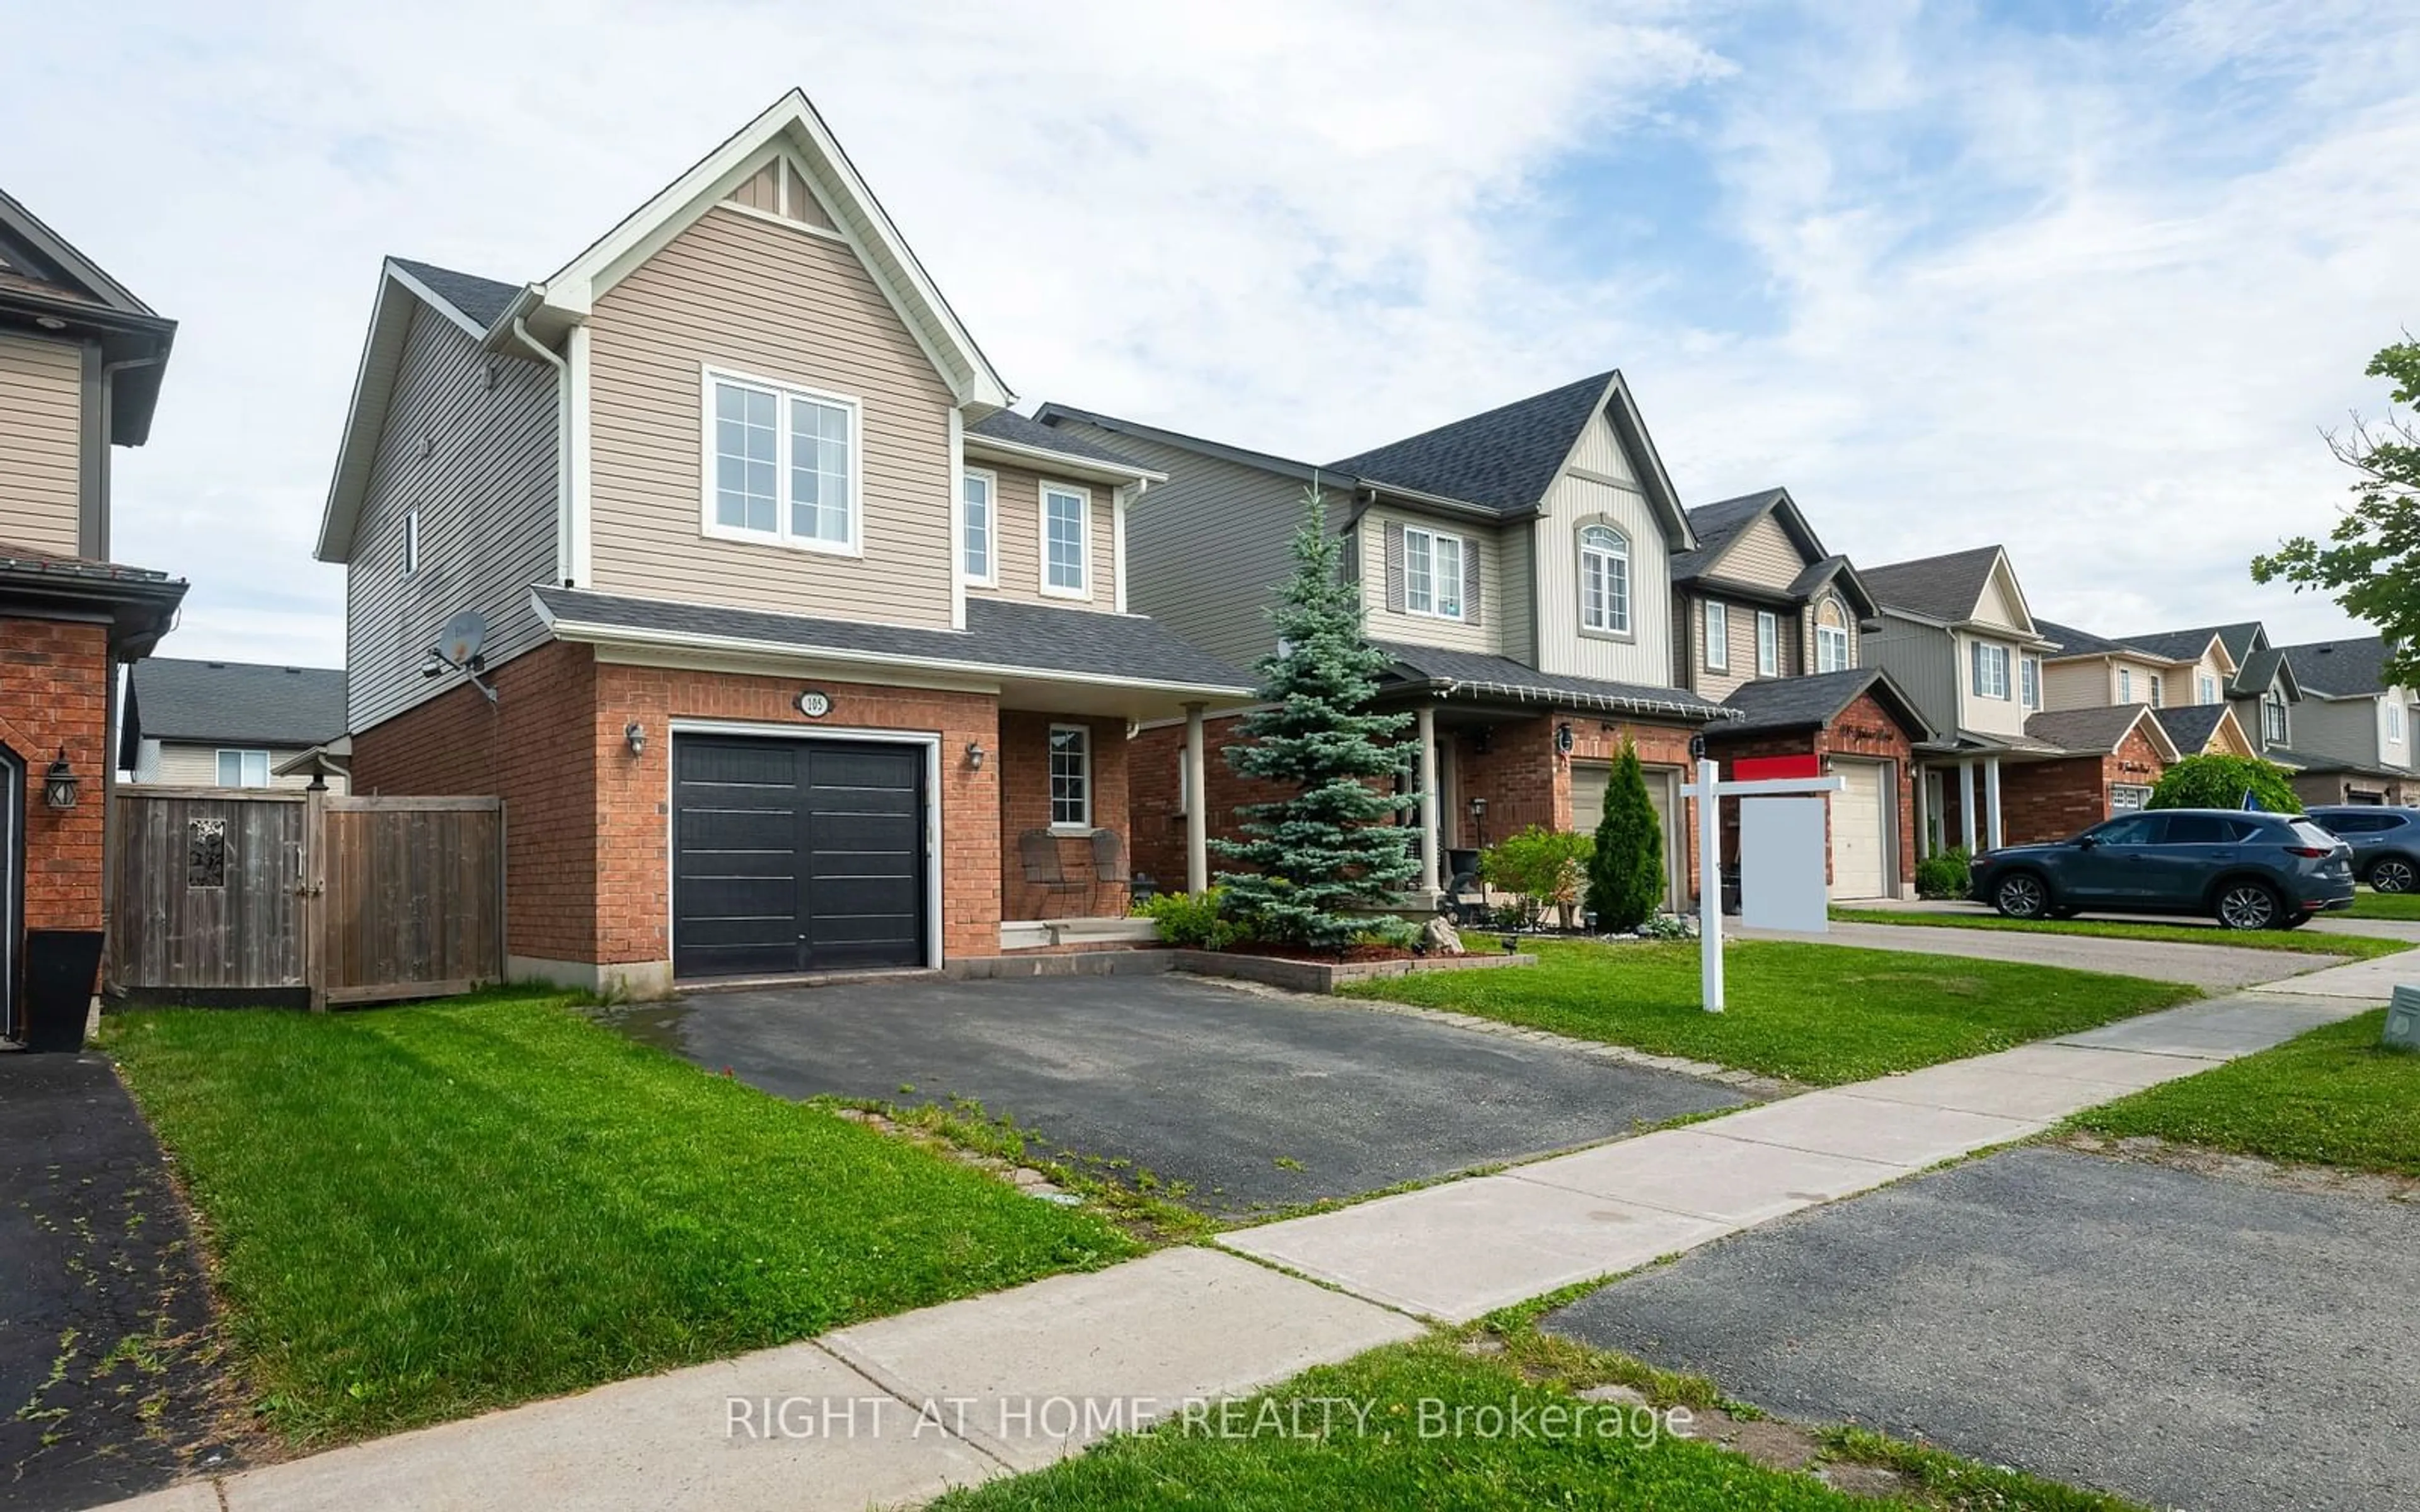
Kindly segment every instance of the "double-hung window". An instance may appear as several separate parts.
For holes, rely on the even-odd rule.
[[[1408,527],[1404,531],[1404,607],[1411,613],[1458,620],[1464,616],[1463,595],[1466,542],[1458,535]]]
[[[2118,693],[2118,702],[2121,705],[2131,704],[2133,701],[2133,675],[2131,669],[2120,667],[2117,671]]]
[[[2024,708],[2036,711],[2041,709],[2041,665],[2039,657],[2027,656],[2022,658],[2020,666],[2021,692]]]
[[[2010,696],[2009,647],[1974,640],[1970,642],[1971,657],[1971,688],[1976,697],[2007,700]]]
[[[2197,702],[2205,705],[2218,702],[2218,698],[2216,679],[2209,674],[2202,674],[2198,677],[2197,687]]]
[[[1046,483],[1041,486],[1042,593],[1058,596],[1081,597],[1089,595],[1090,492],[1079,487]]]
[[[1778,646],[1779,627],[1777,614],[1769,610],[1758,610],[1756,622],[1756,641],[1757,673],[1761,678],[1778,675]]]
[[[854,554],[860,547],[860,408],[856,401],[761,380],[708,372],[707,380],[706,533],[817,550]]]
[[[2149,704],[2155,708],[2163,707],[2164,702],[2164,675],[2159,673],[2149,673]]]
[[[1711,671],[1723,671],[1728,670],[1729,656],[1727,606],[1708,600],[1703,607],[1704,652],[1704,666]]]
[[[1590,525],[1578,532],[1580,620],[1582,629],[1626,636],[1630,630],[1630,548],[1626,537],[1609,526]]]
[[[222,748],[216,751],[217,785],[222,787],[264,788],[270,786],[269,753],[266,749],[242,749]]]
[[[995,499],[997,483],[995,475],[987,471],[970,470],[962,476],[963,539],[962,544],[962,572],[968,582],[987,586],[996,583]]]
[[[1089,728],[1079,725],[1052,725],[1048,735],[1048,775],[1051,826],[1062,829],[1091,827]]]
[[[2262,744],[2269,747],[2284,747],[2288,744],[2290,735],[2288,707],[2282,692],[2273,684],[2261,702]]]
[[[2395,744],[2401,744],[2404,738],[2405,719],[2403,707],[2389,698],[2384,704],[2385,741]]]
[[[1817,670],[1819,673],[1849,671],[1851,644],[1845,611],[1837,598],[1826,598],[1818,610],[1815,630]]]

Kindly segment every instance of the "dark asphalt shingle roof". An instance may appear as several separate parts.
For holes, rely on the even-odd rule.
[[[1862,579],[1878,603],[1932,619],[1955,622],[1967,620],[1978,603],[2000,550],[1995,545],[1948,554],[1861,569]]]
[[[842,621],[702,605],[631,598],[541,586],[534,591],[554,620],[605,627],[792,646],[806,652],[820,650],[992,668],[1002,671],[1069,672],[1224,690],[1251,688],[1252,676],[1189,644],[1147,617],[1083,609],[1064,609],[970,595],[965,631]]]
[[[2383,667],[2387,652],[2382,637],[2368,637],[2319,641],[2278,648],[2291,662],[2303,689],[2343,697],[2382,693],[2385,689]]]
[[[2154,711],[2156,717],[2180,752],[2190,754],[2200,752],[2209,745],[2219,724],[2227,713],[2228,704],[2215,703],[2166,707]]]
[[[347,733],[346,673],[343,670],[153,657],[135,663],[131,673],[127,726],[141,737],[177,741],[221,741],[268,747],[310,747]]]
[[[1676,580],[1685,580],[1706,571],[1727,546],[1741,532],[1784,497],[1782,489],[1772,488],[1688,509],[1685,514],[1699,544],[1697,549],[1673,552],[1670,559],[1670,576]]]
[[[2288,668],[2290,681],[2298,690],[2300,686],[2298,671],[2280,648],[2269,647],[2252,653],[2241,662],[2234,689],[2241,695],[2263,695],[2283,664]]]
[[[1827,725],[1861,695],[1875,690],[1881,701],[1894,707],[1909,731],[1911,739],[1919,743],[1931,739],[1933,733],[1881,668],[1857,668],[1836,672],[1754,680],[1734,690],[1725,702],[1743,716],[1741,722],[1722,727],[1723,737],[1770,731],[1816,728]]]
[[[2198,659],[2214,637],[2226,646],[2230,656],[2240,663],[2260,627],[2259,622],[2242,622],[2232,625],[2209,626],[2118,637],[2120,641],[2174,661]]]
[[[1062,455],[1152,471],[1149,465],[1057,427],[1049,426],[1011,410],[1001,410],[967,427],[968,434],[1058,453]]]
[[[1396,659],[1398,675],[1404,680],[1459,685],[1476,692],[1492,692],[1530,702],[1558,702],[1700,720],[1732,718],[1733,712],[1686,690],[1628,684],[1547,673],[1507,657],[1379,640],[1372,643]]]
[[[2050,654],[2054,657],[2143,653],[2144,648],[2096,635],[2073,626],[2037,618],[2035,623],[2038,632],[2046,639],[2059,642],[2059,652]]]
[[[520,290],[520,286],[401,257],[392,257],[388,260],[484,328],[491,326]]]
[[[1333,462],[1329,470],[1378,485],[1390,485],[1489,507],[1506,517],[1534,511],[1616,376],[1611,370]]]
[[[2031,739],[2078,753],[2104,753],[2115,749],[2147,708],[2141,703],[2043,712],[2026,719],[2024,732]]]

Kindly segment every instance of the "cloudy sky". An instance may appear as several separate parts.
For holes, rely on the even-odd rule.
[[[2288,640],[2341,630],[2332,604],[2250,583],[2243,563],[2286,532],[2323,529],[2345,495],[2320,433],[2384,402],[2365,361],[2420,315],[2420,12],[2391,3],[1915,5],[1374,3],[746,5],[397,4],[12,6],[0,89],[7,188],[182,327],[151,444],[120,459],[115,554],[194,580],[175,654],[340,662],[343,578],[309,555],[380,255],[392,252],[517,282],[542,277],[793,84],[809,92],[1003,374],[1028,403],[1057,398],[1319,461],[1618,364],[1689,503],[1786,483],[1832,546],[1868,563],[2003,542],[2039,613],[2113,633],[2258,615]]]

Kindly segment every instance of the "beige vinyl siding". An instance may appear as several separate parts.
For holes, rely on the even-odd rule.
[[[2225,702],[2232,680],[2232,672],[2222,668],[2214,642],[2213,647],[2201,657],[2190,674],[2190,684],[2171,701],[2180,703],[2203,702],[2200,696],[2201,680],[2206,677],[2210,679],[2215,691],[2212,702]]]
[[[1185,640],[1239,667],[1249,667],[1274,649],[1275,636],[1266,616],[1273,590],[1292,570],[1290,537],[1303,517],[1306,485],[1300,480],[1130,434],[1066,421],[1057,427],[1170,475],[1166,482],[1155,484],[1129,508],[1126,526],[1127,609],[1153,617]],[[1342,528],[1350,502],[1340,490],[1326,494],[1330,528]],[[1383,594],[1383,585],[1363,578],[1364,596]]]
[[[1538,527],[1537,614],[1540,668],[1545,671],[1652,687],[1672,687],[1674,666],[1672,594],[1669,579],[1669,541],[1636,483],[1637,471],[1609,424],[1601,413],[1590,420],[1563,473],[1548,487],[1547,517]],[[1631,632],[1625,639],[1582,632],[1579,622],[1577,532],[1583,524],[1599,520],[1611,524],[1630,539],[1632,564]],[[1610,485],[1571,469],[1621,480],[1623,486]]]
[[[2414,712],[2411,689],[2391,688],[2376,702],[2381,765],[2409,769],[2414,766],[2415,740],[2420,740],[2420,731],[2414,731],[2412,720]],[[2389,707],[2400,710],[2400,721],[2393,730],[2386,724]]]
[[[166,741],[147,742],[134,778],[138,784],[209,787],[218,785],[218,753],[220,749],[267,749],[271,775],[269,786],[273,789],[301,790],[308,787],[312,779],[306,772],[278,776],[273,771],[278,764],[299,754],[307,748],[201,745]],[[328,789],[338,796],[348,792],[344,777],[331,775]]]
[[[81,418],[83,347],[70,343],[0,334],[0,543],[63,556],[79,556]]]
[[[1373,506],[1364,513],[1357,530],[1366,632],[1373,639],[1494,655],[1504,655],[1498,599],[1507,587],[1498,528],[1477,522],[1453,522],[1386,506]],[[1477,623],[1389,609],[1386,530],[1390,524],[1460,537],[1479,563],[1481,593]]]
[[[1741,686],[1757,678],[1756,617],[1759,611],[1756,605],[1715,599],[1725,607],[1727,667],[1718,671],[1707,664],[1706,652],[1710,643],[1705,622],[1705,598],[1690,599],[1691,644],[1698,660],[1696,690],[1718,702]],[[1791,644],[1793,615],[1779,610],[1776,632],[1778,656],[1776,676],[1792,675]]]
[[[970,456],[968,470],[991,473],[995,479],[995,585],[969,582],[969,594],[1068,608],[1115,610],[1114,484],[1058,477],[1025,468]],[[1082,598],[1041,592],[1041,484],[1046,477],[1058,486],[1087,493],[1091,499],[1087,593]],[[1129,582],[1129,608],[1138,609]],[[1134,511],[1129,511],[1128,532],[1131,540]]]
[[[947,386],[850,249],[835,239],[716,206],[598,299],[590,325],[590,481],[594,586],[604,592],[836,618],[948,626],[952,614],[955,554]],[[860,557],[706,536],[704,370],[707,367],[857,399],[861,408]]]
[[[1941,628],[1884,612],[1878,629],[1862,637],[1857,646],[1859,666],[1880,668],[1890,672],[1933,728],[1946,734],[1959,727],[1961,692],[1965,675],[1956,637]]]
[[[527,590],[551,579],[556,567],[555,374],[535,359],[492,356],[443,316],[422,308],[410,328],[367,486],[347,578],[348,728],[360,732],[459,683],[454,678],[424,679],[418,671],[426,653],[448,620],[465,609],[478,610],[489,625],[488,661],[494,666],[544,640]],[[420,570],[404,573],[405,517],[416,507],[420,517]]]
[[[1776,589],[1786,589],[1809,563],[1772,514],[1768,512],[1744,532],[1717,558],[1711,574],[1730,580]]]
[[[2000,572],[1995,571],[1986,583],[1971,619],[1982,625],[2009,630],[2019,635],[2030,633],[2030,622],[2018,607],[2016,595]]]
[[[1976,637],[1961,631],[1955,635],[1959,698],[1959,728],[1994,735],[2013,736],[2022,734],[2027,713],[2022,702],[2022,673],[2018,658],[2024,654],[2014,643],[1991,636]],[[2009,657],[2008,698],[1979,697],[1973,687],[1973,644],[2003,646]]]
[[[2091,659],[2043,663],[2042,677],[2044,709],[2053,711],[2108,706],[2112,703],[2112,674],[2103,659]]]

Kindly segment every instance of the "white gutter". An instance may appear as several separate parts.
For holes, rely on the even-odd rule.
[[[523,316],[513,316],[511,332],[523,347],[557,370],[558,409],[556,457],[557,491],[557,529],[556,580],[564,586],[574,587],[574,541],[572,458],[572,420],[573,386],[569,364],[529,332]]]

